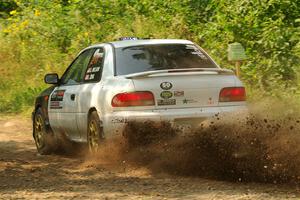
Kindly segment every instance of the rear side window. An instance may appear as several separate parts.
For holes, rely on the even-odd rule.
[[[61,80],[61,83],[65,85],[69,85],[78,84],[81,82],[82,82],[84,73],[87,67],[92,55],[93,55],[94,49],[88,49],[79,55],[74,61],[64,74]]]
[[[217,67],[211,59],[202,51],[194,45],[188,44],[158,44],[156,45],[147,45],[135,46],[120,48],[116,48],[116,75],[123,75],[140,72],[169,69],[175,69],[198,68],[215,68]]]
[[[103,48],[99,48],[98,50],[97,48],[93,55],[89,63],[85,73],[84,80],[86,82],[93,82],[98,81],[101,79],[101,75],[103,66],[104,58],[104,52]]]

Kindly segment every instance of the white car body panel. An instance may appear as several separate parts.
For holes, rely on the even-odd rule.
[[[163,121],[167,121],[174,125],[178,124],[179,125],[186,124],[197,127],[200,123],[217,114],[221,113],[240,112],[245,111],[246,107],[244,103],[239,103],[238,105],[230,106],[214,107],[192,108],[168,109],[145,110],[141,111],[118,111],[105,114],[102,119],[104,124],[112,124],[108,126],[104,126],[104,131],[110,133],[107,137],[112,137],[122,133],[122,131],[125,127],[127,122],[134,121],[141,121],[141,122],[149,120],[156,122]]]
[[[104,47],[105,51],[105,55],[101,80],[96,83],[87,83],[68,86],[57,86],[50,96],[57,90],[65,90],[65,95],[61,104],[63,109],[51,109],[51,101],[48,106],[49,122],[54,132],[64,132],[70,139],[75,141],[86,142],[87,132],[88,114],[90,109],[96,110],[102,123],[104,132],[104,136],[108,138],[122,133],[125,126],[128,121],[137,120],[168,120],[172,123],[191,121],[190,119],[195,119],[200,122],[218,113],[231,112],[235,112],[246,108],[246,102],[233,102],[219,103],[219,96],[220,90],[225,87],[243,87],[241,82],[234,74],[220,74],[215,71],[183,72],[161,73],[153,74],[143,77],[114,76],[114,48],[148,44],[194,44],[190,41],[184,40],[137,40],[135,41],[122,41],[96,45],[91,46],[85,49]],[[123,107],[117,108],[111,107],[111,102],[114,95],[124,92],[133,92],[136,91],[150,91],[154,94],[155,100],[155,105],[151,106]],[[163,82],[168,82],[172,83],[172,87],[169,91],[173,94],[172,98],[176,99],[176,105],[158,105],[158,101],[161,99],[160,95],[163,90],[159,85]],[[75,94],[75,100],[70,100],[70,94]],[[182,94],[182,91],[184,95],[175,96],[175,94]]]

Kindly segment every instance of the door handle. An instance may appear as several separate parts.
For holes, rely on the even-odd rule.
[[[75,94],[71,94],[70,98],[73,102],[75,99]]]

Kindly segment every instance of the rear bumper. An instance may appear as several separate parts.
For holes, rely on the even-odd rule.
[[[196,108],[172,109],[151,110],[135,111],[116,111],[103,116],[103,126],[105,134],[105,137],[109,137],[118,134],[122,134],[125,127],[128,122],[133,121],[156,121],[154,122],[163,121],[169,121],[172,123],[182,122],[185,123],[198,123],[207,119],[217,114],[223,113],[240,112],[247,111],[247,105],[239,105],[237,106],[210,107]]]

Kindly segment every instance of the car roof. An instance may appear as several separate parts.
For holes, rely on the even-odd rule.
[[[160,44],[193,44],[192,42],[188,40],[174,39],[138,39],[136,40],[126,40],[110,42],[106,43],[107,44],[112,44],[115,48],[119,48],[133,46],[143,45]],[[102,43],[103,44],[98,44],[87,47],[89,48],[101,46],[104,44]]]

